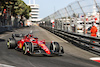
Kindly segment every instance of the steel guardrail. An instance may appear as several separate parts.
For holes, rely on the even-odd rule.
[[[96,51],[100,52],[100,43],[99,45],[100,38],[93,37],[85,35],[77,34],[78,33],[73,33],[61,30],[59,30],[52,28],[44,26],[39,26],[49,31],[62,38],[66,40],[77,42],[79,45],[80,43],[80,47],[81,45],[88,47],[90,49],[92,49]],[[95,43],[92,42],[95,41]],[[83,43],[84,44],[82,44],[82,43]]]

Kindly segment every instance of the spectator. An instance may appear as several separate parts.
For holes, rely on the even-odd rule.
[[[97,36],[96,32],[97,34],[97,28],[95,23],[92,23],[91,32],[91,36],[96,37]]]
[[[96,35],[97,31],[96,23],[92,23],[91,32],[91,36],[96,37],[97,37],[97,33]],[[92,42],[95,43],[95,41]]]

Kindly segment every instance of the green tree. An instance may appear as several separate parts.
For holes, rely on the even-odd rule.
[[[27,19],[31,16],[28,14],[32,11],[31,10],[30,6],[27,5],[23,2],[25,1],[19,0],[0,0],[0,5],[2,12],[5,7],[6,10],[7,6],[11,5],[9,6],[12,6],[11,10],[11,14],[14,16],[17,16],[18,15],[26,17]]]
[[[16,8],[15,9],[15,14],[18,15],[26,17],[27,19],[31,16],[28,14],[32,11],[31,10],[30,6],[26,5],[22,0],[16,0],[18,1],[14,4],[19,6]]]

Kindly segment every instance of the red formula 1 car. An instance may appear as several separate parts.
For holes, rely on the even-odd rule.
[[[64,51],[63,47],[58,44],[60,43],[54,42],[52,41],[50,45],[48,46],[46,46],[45,40],[40,41],[39,42],[37,37],[33,37],[33,35],[29,34],[28,35],[20,34],[12,34],[12,38],[9,38],[7,41],[7,47],[8,49],[13,48],[23,51],[23,54],[39,54],[48,55],[52,55],[56,54],[57,55],[65,53],[64,52]]]

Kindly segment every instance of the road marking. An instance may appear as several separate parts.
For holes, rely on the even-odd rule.
[[[0,64],[0,67],[16,67],[14,66],[4,64]]]
[[[100,57],[94,57],[89,59],[92,60],[96,62],[100,63]]]

